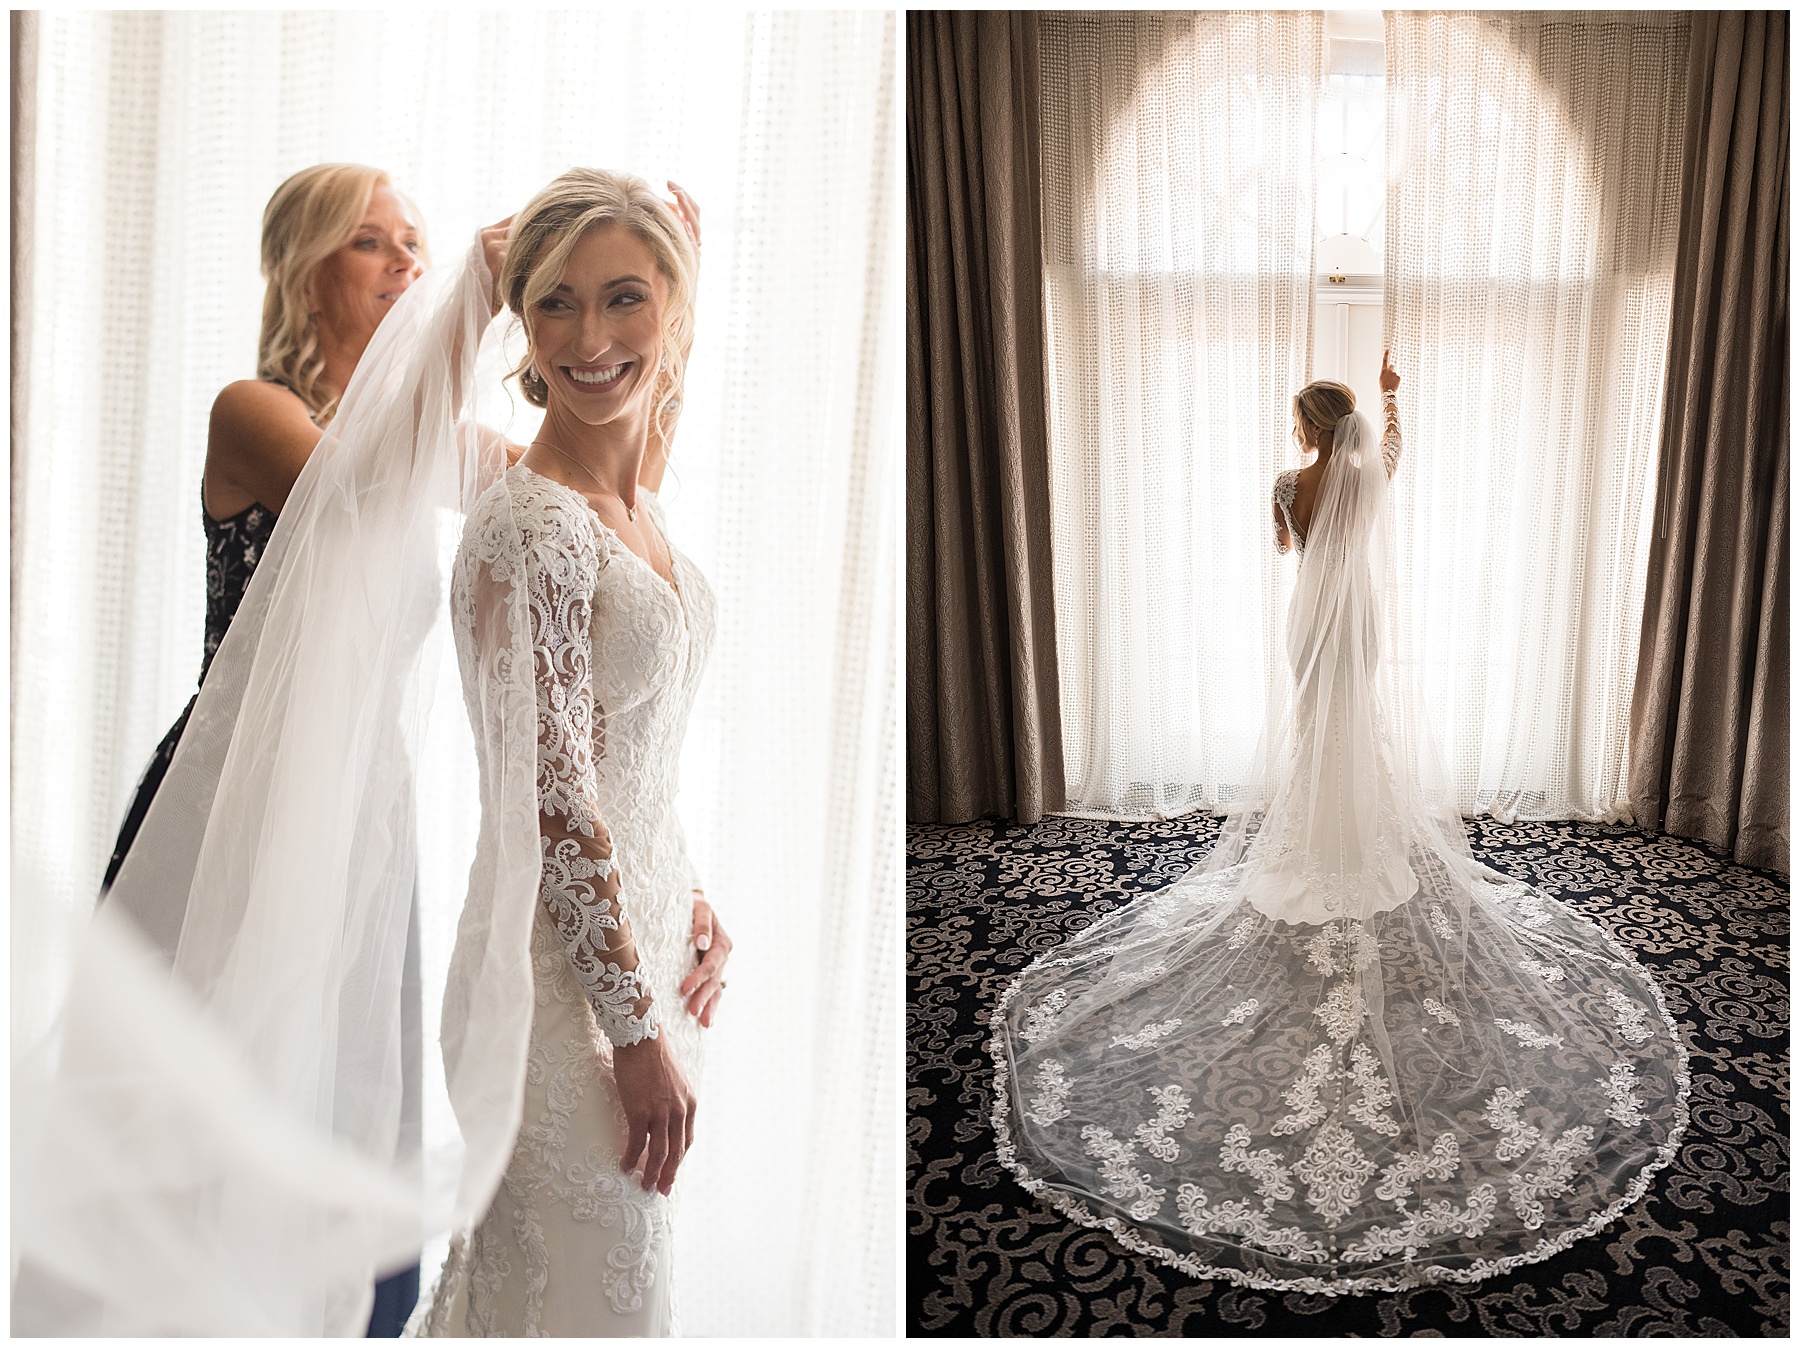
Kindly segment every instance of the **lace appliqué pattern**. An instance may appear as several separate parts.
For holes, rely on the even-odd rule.
[[[1520,959],[1520,967],[1525,971],[1533,974],[1549,982],[1562,981],[1565,977],[1564,971],[1559,967],[1527,957]]]
[[[1460,1017],[1443,1003],[1435,998],[1429,996],[1422,999],[1422,1007],[1428,1014],[1441,1023],[1446,1025],[1459,1026],[1461,1022]]]
[[[1496,1147],[1496,1158],[1502,1161],[1513,1160],[1528,1153],[1537,1146],[1542,1136],[1541,1129],[1523,1122],[1518,1111],[1527,1100],[1526,1092],[1500,1086],[1488,1100],[1485,1115],[1487,1122],[1502,1135]]]
[[[1357,1145],[1352,1135],[1340,1125],[1333,1123],[1322,1127],[1293,1170],[1308,1186],[1307,1201],[1325,1220],[1328,1226],[1336,1226],[1360,1201],[1363,1186],[1376,1172],[1376,1167]]]
[[[1348,1041],[1357,1033],[1366,1017],[1367,1011],[1360,987],[1348,980],[1333,987],[1323,1003],[1314,1012],[1314,1016],[1322,1023],[1330,1037],[1340,1044]]]
[[[1040,1041],[1050,1033],[1067,1004],[1067,994],[1061,990],[1052,991],[1039,1005],[1027,1011],[1021,1034],[1026,1040],[1033,1043]]]
[[[1221,1022],[1222,1026],[1228,1026],[1245,1022],[1260,1008],[1260,1001],[1255,998],[1250,998],[1233,1006]]]
[[[1173,1033],[1182,1023],[1178,1017],[1166,1021],[1146,1026],[1136,1032],[1113,1037],[1112,1046],[1123,1047],[1134,1050],[1142,1050]]]
[[[1392,1137],[1399,1135],[1400,1126],[1385,1109],[1395,1099],[1376,1056],[1366,1044],[1358,1042],[1351,1049],[1350,1078],[1360,1095],[1349,1104],[1349,1113],[1354,1120],[1382,1135]]]
[[[1541,1200],[1560,1195],[1569,1189],[1580,1161],[1590,1150],[1594,1134],[1593,1128],[1582,1124],[1566,1131],[1540,1155],[1537,1168],[1516,1173],[1509,1180],[1509,1195],[1516,1213],[1527,1229],[1536,1229],[1542,1225],[1547,1214]]]
[[[1561,1036],[1540,1031],[1531,1026],[1515,1021],[1497,1018],[1494,1023],[1497,1027],[1514,1036],[1523,1045],[1529,1048],[1563,1047],[1564,1041]]]
[[[1324,1121],[1327,1111],[1321,1096],[1321,1089],[1332,1069],[1333,1055],[1330,1045],[1320,1044],[1311,1051],[1303,1062],[1302,1069],[1283,1096],[1294,1112],[1280,1119],[1270,1127],[1270,1134],[1278,1136],[1291,1135]]]
[[[1298,481],[1298,470],[1286,470],[1276,477],[1272,495],[1273,502],[1280,512],[1293,548],[1303,549],[1303,542],[1293,524],[1291,513]],[[1291,548],[1282,544],[1280,529],[1276,529],[1274,539],[1275,548],[1278,554],[1286,554]]]
[[[1163,1161],[1173,1163],[1179,1158],[1180,1150],[1169,1134],[1189,1123],[1194,1116],[1190,1106],[1190,1097],[1175,1084],[1163,1087],[1152,1088],[1150,1094],[1159,1106],[1159,1111],[1153,1118],[1139,1127],[1135,1135],[1148,1153]]]
[[[1606,991],[1606,997],[1615,1014],[1618,1029],[1622,1038],[1634,1045],[1641,1045],[1653,1038],[1653,1032],[1648,1025],[1648,1010],[1615,987],[1609,987]]]
[[[1047,1126],[1068,1115],[1067,1100],[1071,1088],[1064,1078],[1066,1070],[1063,1064],[1049,1059],[1040,1064],[1033,1080],[1036,1091],[1026,1116],[1041,1126]]]
[[[1100,1163],[1099,1172],[1108,1194],[1122,1203],[1135,1221],[1148,1221],[1160,1208],[1167,1191],[1152,1187],[1148,1177],[1135,1169],[1136,1153],[1132,1145],[1115,1137],[1110,1130],[1098,1125],[1089,1125],[1081,1130],[1086,1152]]]
[[[1609,1096],[1608,1116],[1622,1125],[1633,1126],[1644,1121],[1643,1106],[1638,1094],[1639,1083],[1632,1065],[1628,1063],[1617,1063],[1610,1068],[1609,1077],[1598,1082]]]
[[[1265,1209],[1271,1209],[1277,1201],[1291,1200],[1295,1195],[1290,1172],[1274,1151],[1267,1149],[1249,1151],[1250,1133],[1244,1125],[1236,1124],[1228,1131],[1220,1153],[1220,1168],[1227,1172],[1248,1173],[1257,1182],[1257,1191]]]
[[[596,730],[592,647],[593,599],[601,563],[599,541],[584,504],[545,496],[539,509],[522,516],[526,600],[537,679],[539,740],[538,791],[543,868],[540,897],[563,938],[574,970],[587,992],[600,1027],[615,1045],[632,1045],[657,1034],[658,1012],[637,969],[637,954],[617,891],[609,894],[596,886],[617,875],[610,834],[600,816],[594,761]]]

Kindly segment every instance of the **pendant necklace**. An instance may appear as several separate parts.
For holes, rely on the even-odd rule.
[[[595,473],[582,462],[550,442],[543,440],[540,435],[533,443],[542,445],[576,466],[607,493],[616,495]],[[617,497],[625,510],[629,521],[635,524],[636,516],[635,508],[625,503],[621,497]]]

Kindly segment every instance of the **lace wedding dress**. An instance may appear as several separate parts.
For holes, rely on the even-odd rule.
[[[677,985],[691,968],[691,868],[674,806],[681,741],[713,633],[714,601],[698,568],[673,548],[675,588],[601,523],[581,495],[519,465],[484,496],[468,522],[453,579],[452,604],[466,689],[483,687],[479,665],[499,654],[481,637],[488,592],[514,580],[494,572],[517,554],[508,536],[515,527],[523,553],[537,691],[539,830],[545,857],[531,947],[535,990],[522,1125],[493,1206],[471,1231],[458,1233],[418,1332],[427,1335],[649,1336],[672,1333],[670,1200],[620,1171],[624,1120],[611,1072],[609,1045],[628,1045],[655,1034],[669,1038],[690,1084],[698,1082],[702,1052],[697,1022],[684,1009]],[[622,902],[602,899],[592,883],[618,867]],[[660,503],[644,492],[654,524],[668,538]],[[482,707],[471,705],[471,721],[484,724]]]
[[[1389,480],[1401,453],[1393,403],[1380,454],[1360,413],[1340,422],[1306,538],[1293,523],[1294,474],[1279,479],[1274,502],[1302,558],[1286,636],[1291,675],[1273,698],[1254,776],[1208,859],[1167,889],[1139,898],[1038,959],[1007,988],[993,1016],[994,1124],[1001,1158],[1024,1186],[1072,1218],[1192,1274],[1255,1287],[1339,1294],[1477,1280],[1550,1255],[1615,1220],[1672,1158],[1687,1121],[1687,1055],[1652,977],[1601,928],[1544,892],[1474,861],[1424,724],[1398,604]]]

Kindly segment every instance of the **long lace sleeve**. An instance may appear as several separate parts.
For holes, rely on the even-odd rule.
[[[658,1018],[621,901],[621,871],[598,807],[594,754],[601,751],[596,740],[589,629],[599,556],[589,531],[570,550],[571,532],[558,530],[556,536],[526,549],[528,594],[537,693],[539,825],[543,867],[539,894],[566,946],[575,973],[586,992],[600,1027],[615,1046],[633,1044],[658,1035]]]
[[[1385,425],[1381,446],[1381,451],[1387,474],[1391,478],[1395,473],[1402,451],[1402,441],[1399,423],[1396,392],[1384,389],[1382,396]]]

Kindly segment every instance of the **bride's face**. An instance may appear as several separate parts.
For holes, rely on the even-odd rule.
[[[649,248],[630,231],[615,225],[590,230],[574,247],[560,283],[536,305],[532,326],[533,363],[547,386],[549,405],[591,425],[601,425],[649,404],[662,352],[662,324],[670,289]]]

